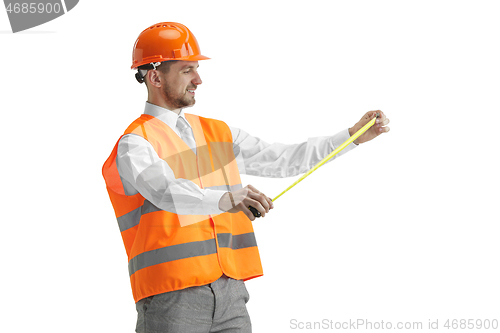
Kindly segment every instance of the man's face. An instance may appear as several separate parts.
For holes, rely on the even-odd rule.
[[[199,66],[197,61],[177,61],[171,65],[169,70],[166,75],[162,73],[162,76],[165,80],[162,89],[162,94],[171,109],[176,109],[191,106],[195,104],[195,91],[198,85],[202,83],[201,79],[197,71]]]

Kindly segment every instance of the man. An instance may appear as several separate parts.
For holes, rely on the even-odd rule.
[[[377,123],[343,151],[343,153],[389,130],[389,121],[380,110],[368,112],[355,126],[332,137],[310,139],[304,143],[295,145],[269,144],[238,129],[230,127],[220,121],[184,113],[184,109],[195,104],[196,90],[202,82],[198,72],[199,61],[209,59],[201,54],[195,37],[183,24],[164,22],[149,27],[140,34],[134,46],[132,68],[137,69],[136,80],[147,85],[148,97],[144,113],[129,126],[114,148],[102,170],[116,215],[129,260],[129,270],[133,294],[138,313],[137,332],[251,332],[250,320],[245,305],[249,297],[243,281],[263,275],[252,223],[256,217],[248,207],[253,206],[264,217],[273,207],[272,200],[250,185],[242,187],[240,173],[271,177],[293,176],[306,171],[352,135],[378,113]]]

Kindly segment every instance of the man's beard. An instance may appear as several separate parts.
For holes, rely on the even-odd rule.
[[[165,99],[166,99],[172,108],[176,109],[183,108],[191,106],[195,104],[195,98],[187,94],[187,90],[186,91],[184,95],[179,96],[175,93],[174,93],[173,89],[170,89],[170,86],[166,85],[162,91]],[[196,87],[189,87],[186,89],[192,89],[196,89]]]

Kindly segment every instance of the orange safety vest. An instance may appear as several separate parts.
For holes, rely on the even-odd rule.
[[[147,200],[139,193],[132,195],[126,195],[116,164],[118,141],[103,167],[103,174],[107,188],[118,222],[128,257],[128,265],[133,295],[135,302],[149,296],[190,287],[208,284],[218,279],[223,273],[231,278],[246,280],[263,275],[260,258],[251,221],[241,211],[235,214],[223,213],[215,216],[209,215],[180,215],[160,209]],[[124,134],[135,134],[144,138],[152,145],[159,157],[167,162],[177,178],[189,179],[201,188],[234,191],[242,188],[241,181],[233,150],[233,142],[230,129],[224,122],[187,114],[185,115],[192,127],[197,146],[196,155],[169,126],[152,116],[144,114],[130,125]]]

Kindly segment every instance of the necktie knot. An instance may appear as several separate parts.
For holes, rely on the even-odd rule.
[[[182,117],[178,117],[177,126],[180,132],[182,132],[189,128],[189,126],[186,121]]]

